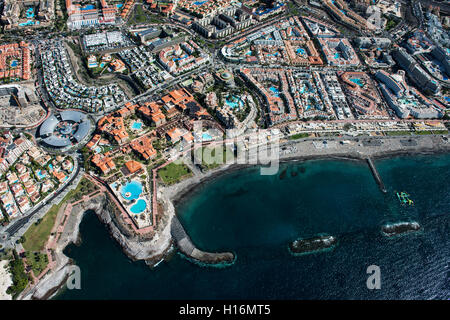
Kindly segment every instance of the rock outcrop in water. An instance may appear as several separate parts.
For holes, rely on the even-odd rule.
[[[421,227],[420,226],[417,222],[400,222],[398,223],[392,224],[388,224],[383,226],[382,229],[383,234],[389,237],[397,235],[406,233],[419,231]]]
[[[289,246],[290,251],[295,254],[304,254],[318,251],[331,248],[337,244],[337,239],[332,236],[322,236],[306,239],[302,239],[293,241]]]

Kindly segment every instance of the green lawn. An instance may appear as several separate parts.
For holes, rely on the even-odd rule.
[[[414,134],[419,135],[437,134],[448,134],[448,131],[446,130],[423,130],[419,131],[415,131]]]
[[[291,136],[289,136],[289,140],[295,140],[303,138],[305,138],[309,137],[309,133],[297,133],[299,134],[295,134]]]
[[[147,23],[161,23],[164,21],[157,16],[151,15],[146,13],[143,8],[142,5],[136,5],[133,12],[131,14],[129,19],[127,23],[129,25],[133,25]]]
[[[31,225],[24,235],[26,241],[22,244],[26,252],[27,251],[42,251],[50,235],[52,227],[55,223],[56,217],[59,210],[64,203],[70,200],[74,200],[75,201],[81,199],[82,195],[90,193],[95,189],[95,185],[89,180],[82,178],[76,188],[69,191],[59,204],[54,204],[38,224]]]
[[[26,252],[27,251],[42,251],[46,242],[50,235],[53,226],[55,222],[56,218],[60,205],[53,205],[49,211],[45,215],[39,223],[31,225],[24,235],[26,241],[22,244]]]
[[[233,151],[223,146],[217,146],[213,148],[209,147],[200,148],[195,150],[195,158],[199,160],[201,154],[201,161],[202,167],[208,170],[216,168],[225,163],[229,160],[229,161],[233,160],[234,156]],[[218,154],[216,156],[216,152],[222,152],[222,155]]]
[[[178,182],[185,178],[192,176],[192,173],[190,169],[184,164],[180,164],[170,163],[170,164],[159,170],[158,173],[159,177],[161,178],[164,183],[170,185]]]
[[[409,131],[386,131],[385,134],[389,136],[393,136],[406,135],[411,135],[411,132]]]
[[[46,268],[49,262],[48,260],[48,256],[46,254],[39,252],[33,252],[29,251],[27,252],[26,252],[25,256],[27,260],[27,264],[30,265],[35,276],[36,276],[40,275],[42,271]]]

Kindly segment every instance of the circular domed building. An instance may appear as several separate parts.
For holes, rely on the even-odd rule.
[[[217,78],[227,86],[229,87],[233,87],[235,86],[233,73],[230,71],[226,69],[221,69],[223,70],[219,70],[216,74]]]
[[[92,128],[92,123],[88,116],[78,111],[67,110],[69,111],[64,111],[58,114],[51,114],[41,125],[38,132],[42,144],[47,147],[55,149],[68,149],[82,142],[89,134]]]

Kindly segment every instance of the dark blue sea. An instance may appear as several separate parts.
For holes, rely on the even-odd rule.
[[[198,188],[176,208],[180,220],[196,245],[201,249],[211,251],[232,251],[238,257],[233,265],[225,268],[198,266],[177,253],[151,270],[143,261],[131,262],[92,212],[87,213],[80,226],[82,241],[80,246],[70,245],[64,252],[81,267],[81,290],[64,290],[55,298],[60,299],[450,299],[450,154],[399,157],[374,161],[388,190],[386,194],[380,191],[366,163],[354,161],[322,160],[283,164],[277,176],[261,176],[257,167],[228,173]],[[329,234],[337,237],[339,242],[333,250],[300,256],[292,256],[288,250],[288,243],[298,238],[308,238],[320,234]],[[422,231],[391,238],[382,235],[380,229],[383,224],[416,220],[422,227]],[[379,265],[381,273],[381,290],[369,290],[366,285],[369,265]],[[395,191],[406,191],[414,202],[414,206],[401,206],[395,195]]]

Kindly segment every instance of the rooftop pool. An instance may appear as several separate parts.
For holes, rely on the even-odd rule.
[[[120,192],[123,198],[127,200],[131,200],[138,199],[141,194],[142,194],[143,188],[142,184],[140,182],[136,181],[132,181],[127,183],[121,188]]]

